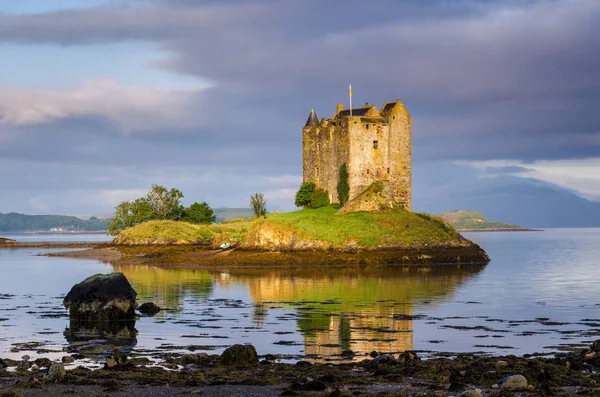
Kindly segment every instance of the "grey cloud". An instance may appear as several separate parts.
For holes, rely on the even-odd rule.
[[[513,158],[523,160],[594,157],[600,153],[600,119],[597,110],[600,105],[600,53],[595,39],[600,36],[600,3],[592,0],[420,1],[415,0],[370,2],[360,1],[216,1],[156,0],[113,3],[102,7],[24,16],[0,15],[0,42],[41,43],[67,46],[142,40],[157,43],[166,55],[154,66],[210,80],[216,85],[207,92],[201,111],[211,116],[209,122],[187,127],[157,128],[139,136],[123,136],[102,117],[72,117],[44,126],[0,127],[0,157],[16,160],[84,164],[89,167],[109,163],[119,166],[146,167],[154,173],[173,165],[193,164],[198,167],[216,167],[214,173],[252,175],[300,174],[300,129],[311,107],[321,116],[330,117],[337,102],[345,101],[348,82],[355,88],[355,103],[403,99],[412,115],[416,165],[425,160],[436,160]]]
[[[533,171],[532,169],[520,166],[499,166],[497,167],[487,167],[483,170],[485,174],[497,175],[502,174],[515,174],[529,172]]]

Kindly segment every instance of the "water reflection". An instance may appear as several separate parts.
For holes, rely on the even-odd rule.
[[[111,322],[109,323],[88,322],[71,319],[69,322],[69,327],[65,329],[63,334],[69,345],[66,349],[72,353],[79,353],[89,357],[90,356],[103,355],[106,351],[111,351],[117,348],[124,352],[130,352],[137,344],[137,336],[138,332],[135,328],[135,320]]]
[[[374,350],[381,352],[399,352],[413,349],[413,331],[412,310],[414,301],[424,299],[433,300],[450,294],[463,282],[482,270],[481,266],[458,267],[385,269],[359,270],[324,270],[314,269],[287,271],[239,271],[231,273],[231,281],[246,284],[253,300],[259,308],[280,304],[294,309],[297,315],[297,328],[304,337],[304,352],[308,358],[338,356],[345,350],[361,353],[368,353]]]
[[[282,346],[297,344],[285,334],[302,334],[304,355],[315,360],[325,357],[339,356],[345,349],[365,354],[374,350],[381,352],[399,352],[413,349],[413,303],[424,300],[433,303],[450,294],[462,283],[482,270],[483,266],[463,266],[459,267],[372,269],[368,270],[346,269],[260,270],[237,270],[229,272],[212,272],[188,269],[173,269],[142,266],[116,266],[114,270],[124,273],[138,293],[140,301],[152,300],[160,306],[183,312],[186,298],[209,300],[214,289],[227,290],[243,288],[251,301],[250,316],[255,327],[266,329],[275,321],[294,320],[296,324],[293,332],[279,332],[273,342]],[[270,313],[285,311],[286,318],[269,318]]]
[[[205,299],[209,297],[213,290],[215,282],[214,277],[208,271],[189,269],[176,269],[160,268],[149,266],[133,266],[113,265],[114,271],[121,272],[126,276],[138,294],[138,300],[141,302],[152,301],[160,307],[169,309],[171,311],[179,312],[183,310],[183,298],[190,297]]]

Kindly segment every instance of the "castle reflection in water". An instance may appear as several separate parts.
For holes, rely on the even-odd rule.
[[[342,352],[350,350],[356,353],[355,360],[361,360],[371,351],[394,353],[413,349],[413,309],[416,303],[427,302],[434,304],[450,297],[457,287],[481,270],[481,266],[456,266],[432,268],[352,269],[240,270],[225,272],[213,272],[185,269],[170,269],[141,266],[114,266],[115,270],[123,272],[141,296],[147,296],[160,305],[182,311],[184,298],[189,296],[209,298],[215,288],[227,289],[233,286],[247,288],[253,308],[250,314],[259,327],[269,327],[264,320],[272,308],[282,309],[295,316],[297,332],[301,333],[304,344],[304,353],[309,360],[318,361],[325,357],[339,357]]]

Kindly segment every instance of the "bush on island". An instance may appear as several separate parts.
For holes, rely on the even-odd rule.
[[[316,188],[316,184],[311,181],[307,181],[302,183],[299,189],[296,194],[295,199],[295,203],[296,207],[302,207],[306,208],[310,206],[311,201],[311,197],[314,192]]]
[[[200,224],[209,224],[216,221],[216,217],[211,207],[206,203],[194,203],[188,208],[183,207],[180,200],[184,197],[182,192],[176,189],[168,189],[160,185],[152,185],[151,189],[145,196],[132,201],[123,201],[116,206],[114,215],[108,222],[108,232],[112,235],[117,235],[123,230],[144,222],[152,220],[170,220],[174,221],[181,220],[191,223]]]
[[[330,205],[329,195],[327,191],[323,189],[319,188],[317,188],[313,193],[311,196],[310,203],[310,207],[314,209],[325,207]]]
[[[196,202],[189,207],[183,210],[183,215],[181,219],[183,221],[196,224],[210,224],[216,222],[216,217],[213,210],[206,202],[198,203]]]

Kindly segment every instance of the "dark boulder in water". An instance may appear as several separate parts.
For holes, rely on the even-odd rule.
[[[137,294],[130,284],[126,277],[121,273],[111,273],[109,274],[97,274],[86,279],[72,288],[63,301],[65,308],[69,309],[71,319],[77,319],[96,322],[98,321],[107,322],[133,319],[135,315],[136,298]]]
[[[162,310],[161,307],[160,307],[155,304],[151,302],[147,302],[138,307],[138,311],[143,315],[148,316],[153,316]]]

